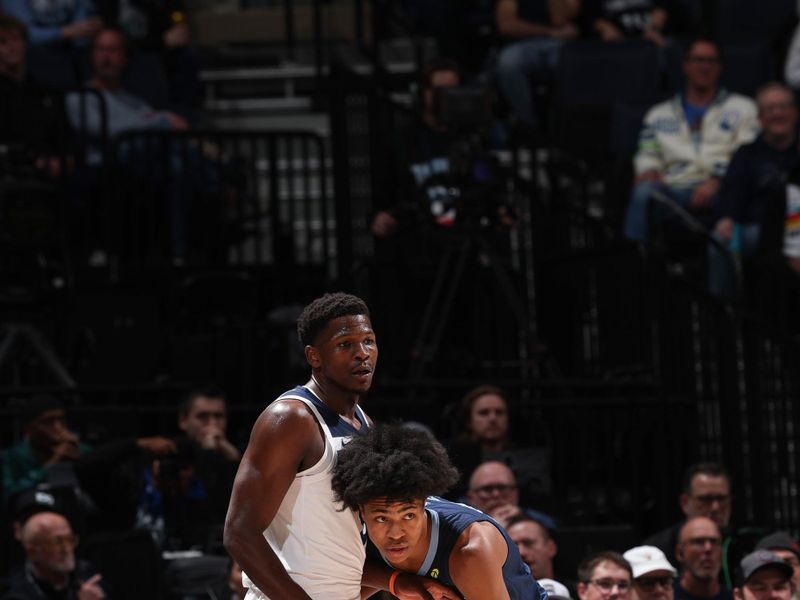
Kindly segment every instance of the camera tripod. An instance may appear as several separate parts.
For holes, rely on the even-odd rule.
[[[434,362],[450,317],[456,294],[463,280],[468,262],[472,260],[479,260],[488,267],[505,303],[513,316],[516,327],[518,356],[514,363],[518,365],[521,378],[542,376],[542,367],[548,351],[536,336],[535,320],[523,303],[508,272],[504,268],[495,250],[479,229],[479,225],[473,225],[458,235],[460,239],[453,240],[441,258],[412,350],[409,379],[412,384],[418,383],[422,380],[429,365]]]

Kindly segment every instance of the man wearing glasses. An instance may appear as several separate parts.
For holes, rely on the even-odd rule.
[[[718,526],[710,517],[698,516],[687,520],[680,530],[676,553],[677,559],[681,566],[681,575],[674,590],[674,600],[732,600],[731,592],[720,584],[719,576],[722,566],[722,537]]]
[[[684,90],[673,98],[652,107],[645,116],[634,161],[636,176],[624,224],[625,237],[645,244],[649,237],[650,196],[657,190],[697,217],[711,217],[711,208],[731,156],[738,147],[753,140],[757,132],[756,107],[751,99],[719,88],[719,79],[722,69],[720,51],[716,43],[706,39],[697,39],[689,45],[681,65],[686,83]],[[667,214],[659,210],[656,215]]]
[[[790,600],[795,590],[792,578],[794,570],[782,558],[773,553],[766,550],[756,550],[742,559],[738,585],[734,590],[734,600]]]
[[[681,510],[687,519],[698,516],[709,517],[723,532],[728,529],[731,513],[731,492],[730,479],[726,469],[717,463],[704,462],[691,465],[684,474],[683,490],[679,498]],[[675,552],[678,541],[678,534],[684,522],[682,522],[656,533],[645,541],[646,545],[655,546],[663,552],[671,564],[678,563]]]
[[[677,571],[668,561],[661,550],[652,546],[638,546],[626,551],[623,556],[628,561],[632,568],[633,578],[633,600],[673,600],[673,585]]]
[[[631,597],[632,581],[632,572],[631,567],[624,557],[616,552],[608,551],[603,551],[592,556],[581,563],[578,568],[578,579],[577,592],[580,600],[627,600]]]
[[[18,538],[24,549],[26,557],[24,568],[11,578],[9,591],[3,596],[3,600],[103,600],[106,596],[100,582],[101,575],[91,571],[87,565],[76,560],[75,551],[78,540],[66,518],[57,512],[43,511],[32,515],[23,522],[18,532]]]
[[[548,515],[532,509],[519,506],[519,491],[514,473],[507,465],[498,461],[487,461],[477,467],[470,477],[466,500],[469,505],[491,516],[506,530],[512,519],[526,516],[534,519],[549,530],[553,530],[557,527],[554,519]]]

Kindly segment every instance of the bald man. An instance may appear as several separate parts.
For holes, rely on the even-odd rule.
[[[677,559],[681,566],[681,575],[674,591],[674,600],[732,600],[732,592],[720,585],[719,576],[722,565],[722,537],[719,527],[715,521],[705,515],[688,518],[679,531],[678,543],[675,550]]]
[[[524,515],[533,518],[550,530],[555,529],[555,522],[553,518],[544,513],[519,506],[519,492],[514,472],[505,464],[498,461],[487,461],[478,466],[473,472],[470,478],[466,499],[470,505],[493,517],[506,530],[511,520]]]
[[[47,600],[51,599],[78,600],[103,600],[106,596],[100,584],[101,575],[87,571],[86,565],[77,563],[75,556],[75,550],[78,540],[66,518],[57,513],[44,511],[30,516],[21,526],[18,535],[26,556],[23,571],[11,579],[9,591],[3,596],[2,600]]]

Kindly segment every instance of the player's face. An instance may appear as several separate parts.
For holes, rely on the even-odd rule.
[[[421,549],[427,550],[428,519],[424,506],[424,499],[395,502],[390,502],[385,499],[376,499],[362,507],[361,512],[366,524],[369,537],[385,559],[394,567],[402,570],[412,562]]]
[[[316,338],[309,360],[316,376],[323,379],[325,384],[331,385],[349,393],[363,394],[369,390],[372,380],[378,356],[378,349],[374,332],[369,318],[365,315],[350,315],[331,320]]]

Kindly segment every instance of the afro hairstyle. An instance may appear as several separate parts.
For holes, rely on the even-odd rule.
[[[429,434],[421,430],[406,427],[401,424],[379,424],[370,428],[365,435],[354,436],[339,452],[333,475],[332,486],[337,501],[354,510],[375,499],[384,498],[394,501],[412,500],[445,493],[459,478],[459,473],[451,464],[444,447]]]
[[[365,302],[356,296],[341,292],[327,293],[313,301],[304,308],[297,321],[297,329],[299,340],[303,346],[312,345],[319,334],[331,320],[344,316],[357,315],[363,315],[370,316],[369,310]]]

